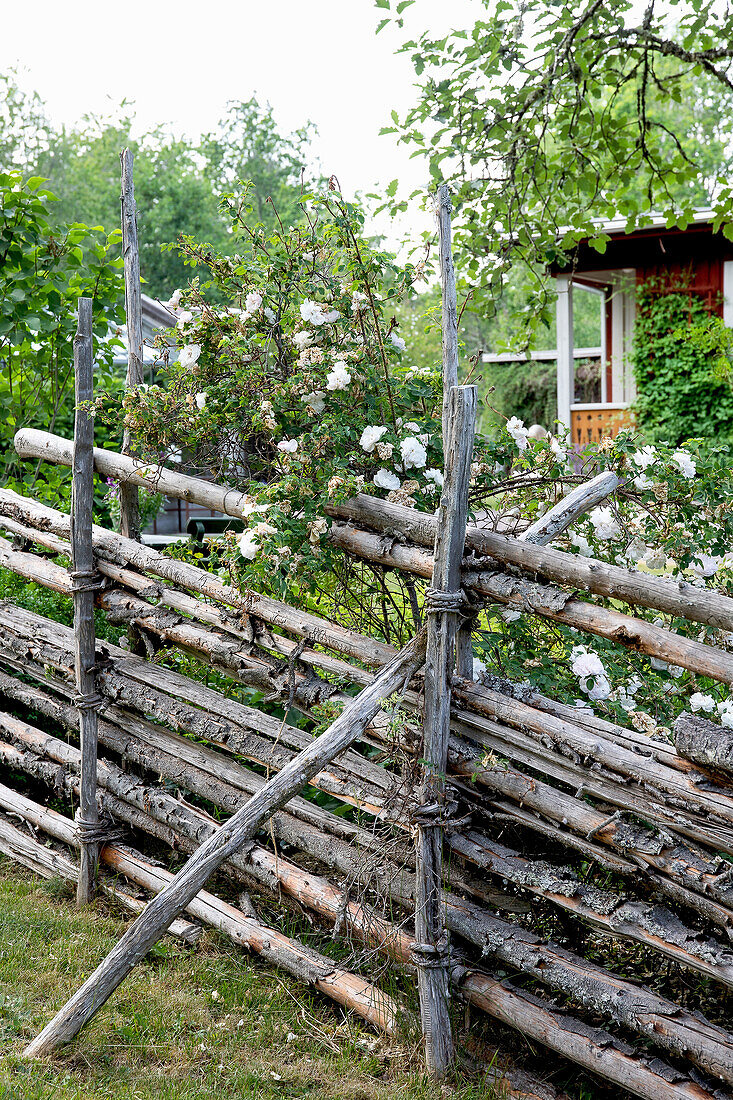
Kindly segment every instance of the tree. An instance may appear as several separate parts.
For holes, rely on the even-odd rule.
[[[120,316],[122,301],[121,261],[118,257],[120,230],[109,237],[82,224],[61,225],[53,216],[54,196],[43,187],[40,176],[24,180],[18,172],[0,173],[0,417],[1,461],[0,480],[22,490],[33,487],[36,494],[54,502],[66,496],[69,474],[44,463],[42,478],[44,489],[37,482],[39,468],[18,462],[12,443],[14,432],[26,425],[70,435],[73,430],[74,400],[73,354],[77,301],[81,295],[93,298],[96,383],[108,388],[120,385],[112,369],[114,346],[111,335]]]
[[[630,0],[591,0],[580,7],[570,0],[481,0],[487,15],[472,27],[437,38],[427,33],[400,48],[411,55],[420,83],[419,102],[389,130],[425,157],[433,183],[449,179],[457,196],[456,242],[461,270],[476,290],[476,303],[484,307],[499,296],[510,268],[520,268],[529,290],[529,318],[534,324],[548,319],[545,265],[586,238],[602,252],[608,237],[598,231],[598,222],[622,215],[629,231],[639,226],[654,206],[672,223],[685,227],[701,197],[697,153],[701,144],[724,155],[722,163],[706,162],[704,170],[716,221],[732,237],[733,188],[727,173],[733,82],[729,73],[733,56],[733,12],[719,11],[713,0],[650,0],[639,22]],[[390,11],[392,0],[376,0],[400,24],[404,1]],[[684,131],[675,118],[678,112],[695,115],[695,124]],[[693,105],[687,100],[691,86],[697,93]],[[711,100],[717,105],[712,115],[706,107]]]
[[[316,129],[310,122],[289,135],[280,134],[269,104],[262,106],[253,96],[250,100],[230,103],[226,114],[215,131],[205,134],[201,140],[199,151],[206,161],[208,175],[212,180],[219,196],[237,190],[241,181],[250,181],[249,195],[258,221],[270,232],[276,231],[278,218],[287,226],[300,215],[299,202],[304,186],[320,186],[325,182],[320,174],[309,172],[309,146]]]
[[[261,106],[254,97],[246,102],[232,103],[216,129],[198,140],[177,139],[162,124],[136,139],[134,132],[134,113],[125,102],[111,116],[86,116],[75,126],[55,131],[46,117],[44,105],[38,94],[25,95],[12,73],[3,76],[6,107],[0,109],[7,125],[0,127],[0,170],[18,168],[28,174],[45,177],[58,200],[57,219],[103,226],[109,232],[120,223],[119,151],[128,146],[135,156],[135,180],[142,273],[147,294],[167,298],[198,272],[184,265],[177,251],[166,246],[175,244],[182,233],[209,243],[215,252],[231,252],[234,246],[229,219],[219,208],[224,195],[238,189],[238,181],[251,181],[249,196],[260,220],[270,232],[276,227],[277,213],[287,224],[297,212],[303,179],[309,180],[309,142],[314,131],[310,123],[288,136],[279,131],[270,106]]]

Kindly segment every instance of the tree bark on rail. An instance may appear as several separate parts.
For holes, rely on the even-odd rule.
[[[670,1051],[690,1057],[709,1072],[723,1079],[729,1079],[732,1065],[730,1035],[704,1020],[686,1013],[662,998],[591,965],[552,944],[543,944],[520,927],[507,924],[457,899],[447,910],[454,913],[457,929],[505,963],[534,974],[551,987],[581,996],[589,1005],[629,1025]],[[282,887],[303,904],[333,921],[345,912],[340,892],[313,874],[304,874],[287,861],[270,858],[270,862]],[[191,814],[203,818],[200,813],[178,803],[168,795],[156,795],[152,792],[143,798],[157,815],[168,802],[179,828]],[[346,917],[358,937],[373,940],[374,918],[352,904],[346,909]],[[410,939],[393,928],[391,933],[380,936],[381,949],[408,962]],[[536,1015],[527,1007],[501,995],[503,1012],[498,1015],[514,1026],[524,1027],[525,1013],[534,1019]],[[464,981],[472,991],[486,989],[486,976],[470,972]],[[555,1049],[567,1054],[560,1029]],[[619,1073],[628,1071],[628,1061],[621,1059],[617,1068]],[[497,1013],[479,998],[476,1002],[493,1014]],[[654,1080],[642,1072],[642,1083]],[[578,1049],[568,1055],[577,1060]],[[0,786],[0,805],[3,805],[3,790]],[[576,1022],[572,1030],[583,1032]],[[596,1030],[599,1039],[604,1033]]]
[[[298,792],[318,770],[351,744],[360,734],[386,699],[396,690],[403,688],[425,659],[425,634],[421,632],[374,680],[321,736],[272,779],[198,850],[188,863],[152,902],[86,982],[26,1049],[26,1056],[33,1057],[49,1052],[72,1038],[97,1011],[178,914],[187,906],[221,863],[253,837],[260,824]]]

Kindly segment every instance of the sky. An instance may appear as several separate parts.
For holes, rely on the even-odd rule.
[[[40,92],[53,124],[75,124],[85,113],[108,113],[124,99],[133,101],[140,132],[159,123],[169,123],[175,133],[192,137],[215,126],[228,100],[248,99],[252,94],[271,104],[281,130],[289,132],[310,119],[320,130],[313,148],[326,175],[337,174],[345,195],[377,189],[399,177],[401,195],[427,184],[426,169],[390,136],[379,136],[380,127],[391,125],[390,111],[404,112],[415,100],[414,73],[408,56],[393,52],[405,36],[472,25],[485,8],[480,0],[418,0],[404,12],[405,32],[388,26],[377,36],[374,30],[384,13],[370,0],[211,0],[207,3],[189,0],[126,0],[125,5],[85,0],[33,0],[31,29],[28,25],[28,9],[23,3],[4,6],[0,39],[0,68],[18,67],[20,85]],[[417,202],[398,231],[382,218],[370,226],[394,242],[405,228],[417,236],[430,220],[418,213]]]

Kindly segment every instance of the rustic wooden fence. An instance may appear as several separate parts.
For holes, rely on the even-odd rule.
[[[689,714],[677,722],[675,744],[657,741],[498,677],[476,684],[469,675],[470,631],[461,611],[499,603],[612,641],[726,683],[733,682],[731,654],[618,609],[650,608],[732,632],[733,598],[553,550],[545,544],[617,487],[616,475],[605,474],[575,491],[517,539],[465,525],[475,392],[457,385],[447,370],[446,480],[437,518],[364,495],[329,509],[329,540],[345,554],[426,580],[427,626],[402,650],[258,593],[234,589],[205,569],[167,557],[123,534],[90,526],[91,468],[129,488],[143,485],[236,517],[245,499],[235,491],[93,447],[81,405],[74,442],[27,429],[16,436],[18,454],[74,466],[74,517],[0,488],[0,565],[75,600],[75,630],[3,601],[0,610],[0,757],[8,776],[19,771],[80,805],[77,822],[0,783],[0,849],[38,872],[77,881],[82,902],[97,888],[114,892],[138,917],[115,949],[27,1049],[42,1055],[75,1035],[165,929],[195,941],[198,923],[210,924],[391,1034],[400,1029],[401,1005],[369,982],[204,889],[217,868],[233,882],[296,901],[342,935],[416,972],[429,1070],[442,1077],[455,1056],[448,1008],[454,995],[612,1085],[651,1100],[727,1098],[733,1081],[733,1036],[725,1026],[553,941],[540,929],[547,911],[591,930],[601,943],[636,943],[658,962],[713,984],[722,1002],[733,985],[733,826],[732,743],[729,733]],[[328,700],[337,716],[318,738],[168,668],[156,656],[173,646],[222,674],[308,713]],[[91,603],[134,630],[141,651],[131,652],[89,637]],[[128,846],[130,828],[191,856],[174,877]],[[502,1070],[511,1096],[552,1097],[554,1088],[509,1069]],[[360,814],[352,821],[301,796],[307,783]],[[145,907],[112,881],[106,869],[155,895]],[[170,791],[172,784],[230,817],[223,824]],[[80,307],[79,379],[87,362],[86,306]],[[579,862],[608,872],[608,883],[578,875]],[[396,691],[408,720],[399,733],[391,710]],[[504,826],[524,843],[518,851],[496,836]],[[496,970],[533,980],[531,993]],[[67,730],[69,742],[41,727]],[[81,871],[68,850],[82,852]]]
[[[442,838],[454,861],[440,911],[453,940],[447,974],[470,1002],[618,1086],[647,1097],[720,1096],[720,1082],[733,1083],[733,1038],[725,1029],[532,933],[524,924],[497,916],[484,901],[487,882],[508,884],[617,940],[631,940],[687,970],[729,987],[733,984],[733,877],[722,853],[733,854],[733,790],[725,772],[726,732],[703,722],[703,764],[690,760],[690,721],[678,724],[685,751],[499,680],[490,687],[454,678]],[[422,660],[267,597],[231,589],[218,577],[106,530],[93,529],[96,568],[105,581],[95,599],[113,620],[131,623],[158,645],[175,645],[235,679],[308,708],[325,699],[345,704],[347,739],[388,746],[393,726],[371,704],[354,716],[354,700],[334,684],[334,677],[362,688],[360,708],[386,670],[400,669],[384,690],[388,696]],[[422,821],[418,796],[397,774],[351,750],[333,759],[315,756],[311,784],[393,828],[397,840],[387,859],[376,858],[383,841],[372,832],[295,796],[272,817],[275,835],[321,862],[325,875],[315,876],[263,847],[218,846],[227,873],[242,882],[273,885],[394,957],[414,964],[410,926],[391,923],[369,901],[369,891],[388,891],[409,917],[417,892],[412,838]],[[267,784],[245,762],[290,774],[319,740],[148,661],[104,643],[98,645],[99,745],[235,814],[261,795]],[[732,629],[733,600],[701,589],[692,589],[469,527],[462,585],[476,595],[591,631],[729,683],[733,670],[728,653],[578,597],[577,587]],[[78,728],[73,631],[6,603],[0,607],[1,694],[73,731]],[[430,578],[433,556],[421,547],[435,535],[436,520],[363,495],[338,510],[329,537],[346,550]],[[221,833],[205,815],[102,758],[98,770],[102,812],[190,852]],[[70,554],[71,517],[4,489],[0,494],[0,524],[14,539],[0,542],[0,563],[59,592],[73,593],[74,576],[45,553]],[[79,791],[80,751],[23,721],[1,715],[3,762],[73,792]],[[512,850],[492,837],[491,820],[497,815],[615,873],[617,885],[604,889],[584,883],[570,867]],[[572,998],[573,1014],[490,975],[486,960],[536,978],[548,991]],[[363,991],[356,1009],[391,1028],[397,1011],[355,975],[343,978]],[[165,490],[210,503],[218,487],[168,472]],[[3,787],[0,804],[45,829],[52,816]],[[35,436],[34,453],[58,457],[69,452],[63,441]],[[423,703],[419,678],[405,693],[404,707],[418,713]],[[107,474],[123,478],[126,460],[104,451]],[[406,539],[387,551],[378,531],[388,525]],[[71,823],[53,822],[52,834],[69,844]],[[583,1013],[604,1017],[611,1032],[583,1022]],[[613,1036],[616,1026],[639,1037],[639,1047]],[[106,845],[101,857],[115,866],[114,845]],[[28,432],[21,434],[18,449],[29,454]],[[351,884],[345,892],[328,875]]]

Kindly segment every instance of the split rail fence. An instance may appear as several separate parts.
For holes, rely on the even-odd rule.
[[[294,900],[340,935],[417,972],[428,1068],[441,1077],[455,1057],[448,1009],[453,996],[616,1087],[649,1100],[709,1100],[732,1096],[733,1034],[725,1027],[537,932],[549,913],[605,942],[636,944],[653,959],[718,988],[722,1001],[733,987],[733,739],[728,732],[687,714],[677,721],[674,744],[657,741],[498,677],[473,683],[467,661],[471,635],[462,611],[500,603],[731,684],[733,655],[632,615],[641,606],[733,632],[733,600],[715,592],[649,577],[547,547],[574,519],[614,491],[618,479],[607,473],[575,491],[518,539],[466,525],[466,493],[476,392],[448,378],[445,410],[446,480],[437,518],[364,495],[329,509],[329,541],[347,555],[425,579],[426,624],[402,650],[258,593],[230,588],[219,576],[84,520],[93,468],[130,489],[142,485],[237,517],[245,499],[235,491],[93,447],[80,405],[74,442],[27,429],[16,436],[18,454],[74,466],[74,517],[0,488],[0,565],[75,600],[74,630],[3,600],[0,607],[0,759],[7,775],[17,772],[81,805],[77,822],[0,783],[0,849],[37,872],[78,882],[82,902],[96,889],[113,892],[137,917],[118,945],[27,1049],[41,1055],[76,1035],[165,929],[194,942],[201,923],[213,926],[391,1035],[401,1028],[401,1006],[370,982],[204,889],[214,870],[248,890]],[[337,716],[319,737],[167,668],[156,655],[172,646],[226,676],[311,715],[316,704],[330,702]],[[144,656],[89,637],[91,604],[134,630],[146,648]],[[174,876],[128,845],[149,836],[190,858]],[[510,1096],[557,1097],[553,1086],[506,1067]],[[353,819],[302,797],[307,783],[358,814]],[[146,906],[117,883],[122,878],[155,895]],[[86,361],[87,307],[81,306],[79,365]],[[608,872],[606,886],[577,873],[581,864]],[[397,729],[390,707],[397,692],[409,721]],[[520,851],[495,836],[502,829],[526,840]],[[230,816],[220,825],[200,804]],[[531,980],[532,993],[505,973]],[[200,803],[172,795],[172,784]],[[412,724],[426,726],[423,745]]]

